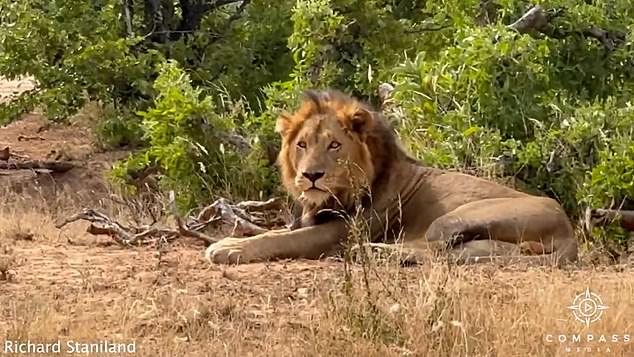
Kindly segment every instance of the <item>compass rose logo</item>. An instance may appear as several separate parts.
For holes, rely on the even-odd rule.
[[[579,321],[589,326],[593,322],[598,321],[601,317],[603,313],[608,307],[603,304],[601,298],[596,294],[592,292],[587,288],[585,292],[578,294],[575,298],[572,305],[567,308],[572,310],[574,317]]]

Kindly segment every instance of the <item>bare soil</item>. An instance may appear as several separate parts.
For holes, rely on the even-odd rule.
[[[100,152],[94,148],[93,114],[89,109],[72,120],[71,125],[50,125],[36,112],[0,129],[0,150],[8,145],[13,153],[36,159],[45,159],[54,151],[66,150],[79,167],[60,175],[0,175],[0,348],[1,355],[11,343],[61,343],[61,355],[68,355],[67,343],[135,343],[134,355],[145,356],[542,356],[592,355],[634,356],[630,337],[634,329],[634,269],[626,264],[560,270],[489,266],[455,268],[442,265],[404,268],[381,263],[351,266],[339,261],[290,261],[238,266],[215,266],[202,259],[204,244],[185,239],[163,247],[121,248],[105,238],[88,235],[85,223],[75,223],[59,231],[54,224],[85,207],[99,207],[120,218],[126,215],[106,200],[110,192],[104,176],[109,167],[127,152]],[[592,301],[607,307],[596,320],[587,325],[572,314],[575,297],[588,289],[602,299]],[[14,90],[17,82],[5,82],[0,88],[0,98]],[[94,353],[83,354],[98,356],[123,356],[127,353]],[[20,353],[19,355],[58,355],[58,353]]]

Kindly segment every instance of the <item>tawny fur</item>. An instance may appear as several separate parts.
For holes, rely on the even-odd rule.
[[[210,246],[205,254],[210,261],[220,263],[244,263],[283,258],[317,258],[340,247],[350,233],[350,215],[367,226],[372,247],[397,251],[404,260],[419,261],[433,249],[448,253],[452,261],[469,263],[493,260],[497,257],[510,258],[503,261],[523,261],[540,264],[573,262],[577,260],[578,245],[569,219],[559,204],[550,198],[532,196],[478,177],[426,167],[408,155],[400,145],[391,127],[367,105],[338,91],[330,90],[325,92],[309,91],[295,114],[280,116],[276,128],[282,139],[282,147],[278,158],[283,184],[287,190],[303,207],[302,218],[289,229],[276,230],[248,238],[227,238]]]

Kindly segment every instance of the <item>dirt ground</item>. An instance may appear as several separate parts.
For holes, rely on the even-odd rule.
[[[85,223],[78,222],[59,230],[54,224],[86,207],[99,208],[116,216],[126,216],[107,199],[110,191],[103,176],[113,162],[128,153],[96,151],[91,126],[96,117],[89,110],[74,118],[71,125],[48,125],[37,112],[0,129],[0,150],[6,147],[21,157],[42,159],[62,153],[81,166],[58,176],[28,172],[15,176],[0,173],[0,346],[0,352],[9,355],[20,347],[31,350],[15,355],[176,356],[536,356],[601,355],[634,356],[630,335],[634,332],[634,270],[628,264],[561,269],[483,266],[462,268],[439,265],[403,268],[385,264],[350,265],[336,261],[293,261],[237,266],[214,266],[202,259],[204,244],[184,239],[163,247],[122,248],[105,238],[88,235]],[[15,90],[17,81],[0,84],[0,99]],[[128,351],[98,351],[108,343],[127,344]],[[48,352],[36,351],[50,343]]]

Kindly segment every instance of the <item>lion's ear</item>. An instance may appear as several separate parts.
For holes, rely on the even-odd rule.
[[[286,113],[282,113],[278,118],[276,122],[275,131],[282,136],[286,136],[286,134],[290,131],[291,127],[291,117]]]
[[[355,132],[364,137],[367,132],[371,129],[374,123],[373,115],[368,109],[364,108],[359,108],[353,115],[350,120],[351,125],[351,129]]]

